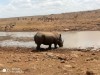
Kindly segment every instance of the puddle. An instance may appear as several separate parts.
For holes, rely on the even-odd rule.
[[[100,31],[69,31],[67,32],[62,32],[62,37],[64,41],[64,48],[83,48],[81,49],[90,48],[88,47],[93,48],[97,48],[95,49],[100,48]],[[14,47],[12,46],[23,47],[30,47],[28,48],[32,47],[36,47],[36,43],[35,45],[33,38],[36,33],[37,32],[0,32],[0,46],[4,46],[2,47],[7,46]],[[40,47],[49,47],[44,45],[43,45]]]

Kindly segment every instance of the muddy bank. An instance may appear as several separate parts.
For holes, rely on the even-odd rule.
[[[76,51],[89,52],[93,52],[91,51],[95,52],[99,52],[100,50],[100,49],[94,50],[93,50],[90,48],[85,49],[73,48],[61,48],[53,49],[53,47],[50,51],[48,48],[41,48],[41,50],[36,50],[36,48],[35,47],[31,48],[21,47],[1,47],[0,45],[0,50],[1,52],[5,52],[18,53],[27,53],[34,52],[32,53],[37,52],[35,53],[42,52],[62,52],[60,53],[64,52],[71,51]]]
[[[99,31],[100,29],[100,25],[99,24],[91,25],[90,24],[88,25],[89,24],[83,25],[78,24],[80,25],[75,24],[77,25],[71,24],[73,25],[67,24],[69,25],[65,24],[63,25],[53,25],[55,26],[51,25],[32,25],[31,27],[31,24],[29,28],[29,26],[21,26],[21,29],[19,25],[17,26],[16,24],[16,28],[6,30],[4,29],[0,29],[1,33],[3,30],[3,32],[7,31],[8,32],[31,32],[44,31],[58,31],[62,32],[71,31]]]
[[[0,48],[0,74],[14,75],[18,74],[23,75],[42,75],[40,74],[45,75],[88,75],[88,73],[93,73],[95,75],[100,75],[100,70],[99,72],[100,67],[99,62],[100,64],[100,52],[98,51],[84,51],[73,49],[69,50],[71,49],[61,49],[59,48],[54,50],[54,49],[46,51],[40,51],[42,52],[38,51],[38,52],[35,50],[31,48]]]

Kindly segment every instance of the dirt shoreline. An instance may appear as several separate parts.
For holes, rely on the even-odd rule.
[[[17,74],[22,75],[94,75],[92,74],[97,75],[99,75],[100,73],[100,56],[99,58],[100,54],[100,51],[88,51],[90,50],[84,51],[83,49],[83,51],[79,49],[78,50],[74,49],[65,49],[61,48],[49,50],[43,51],[38,51],[34,49],[30,48],[26,48],[12,47],[0,47],[0,74],[15,75],[19,75]],[[8,72],[3,71],[6,67],[7,71]]]

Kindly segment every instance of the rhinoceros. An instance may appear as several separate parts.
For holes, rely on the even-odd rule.
[[[38,49],[36,50],[40,49],[40,45],[42,44],[47,45],[49,45],[49,49],[51,49],[51,46],[53,43],[56,49],[58,44],[60,46],[58,47],[63,47],[63,43],[62,38],[60,33],[54,32],[37,32],[34,37],[34,40],[37,45],[36,49]]]

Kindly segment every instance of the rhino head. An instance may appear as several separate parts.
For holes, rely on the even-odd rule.
[[[60,34],[58,42],[59,47],[63,47],[63,42],[65,41],[62,41],[61,34]]]

